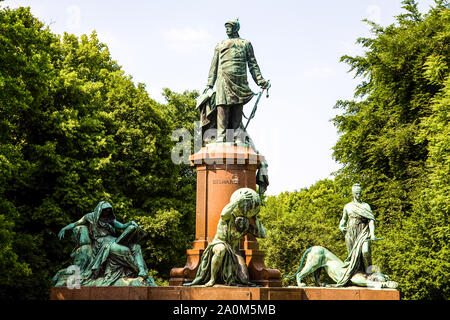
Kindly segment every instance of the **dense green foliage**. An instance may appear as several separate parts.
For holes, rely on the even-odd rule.
[[[338,172],[334,181],[321,181],[307,190],[268,198],[263,214],[266,223],[272,227],[269,238],[263,243],[268,251],[268,262],[270,266],[279,268],[283,271],[293,272],[302,252],[312,244],[323,245],[345,258],[340,239],[336,244],[331,241],[336,233],[338,222],[336,215],[340,215],[344,203],[351,200],[350,187],[353,182],[359,182],[363,185],[364,201],[371,205],[377,220],[377,234],[387,239],[373,245],[374,263],[398,282],[403,299],[448,299],[450,295],[449,286],[450,262],[449,258],[450,144],[448,119],[450,112],[450,79],[448,70],[450,65],[450,12],[447,1],[436,1],[436,6],[423,16],[417,11],[417,5],[413,0],[403,1],[406,13],[397,17],[397,23],[384,28],[371,22],[374,38],[362,38],[357,40],[366,50],[365,55],[356,57],[344,56],[341,60],[349,64],[352,71],[363,78],[355,93],[355,100],[338,102],[336,106],[344,111],[333,120],[341,136],[334,148],[334,158],[344,165]],[[317,205],[323,200],[319,198],[327,199],[330,203]],[[287,246],[285,250],[279,249],[283,242]],[[318,190],[329,190],[320,196]]]
[[[170,137],[174,128],[191,124],[192,120],[180,108],[194,105],[197,93],[176,94],[167,89],[164,93],[168,103],[164,106],[150,99],[143,84],[135,85],[132,80],[111,57],[105,44],[99,42],[94,31],[90,37],[65,34],[61,37],[53,34],[24,7],[15,10],[1,9],[0,15],[0,189],[0,298],[19,298],[24,299],[47,298],[51,278],[57,270],[67,265],[72,244],[70,240],[58,241],[56,235],[60,228],[93,210],[99,201],[107,200],[112,203],[119,221],[134,220],[150,232],[150,236],[143,245],[145,258],[156,279],[167,279],[171,267],[185,265],[185,252],[194,234],[195,196],[195,182],[191,169],[171,163],[170,152],[175,142]]]

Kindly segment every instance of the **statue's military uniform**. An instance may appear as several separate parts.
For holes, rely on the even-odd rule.
[[[259,86],[264,87],[267,83],[262,76],[253,51],[250,41],[242,39],[238,35],[239,23],[236,19],[226,23],[225,26],[229,25],[232,29],[232,34],[229,34],[229,38],[218,43],[215,49],[214,54],[209,73],[207,87],[212,88],[216,83],[216,89],[215,104],[217,107],[217,140],[222,142],[225,138],[226,129],[234,129],[233,134],[237,142],[241,140],[243,133],[240,127],[242,121],[243,105],[250,101],[254,95],[248,84],[247,77],[247,63],[250,72],[254,80]]]
[[[224,40],[217,44],[211,66],[208,79],[208,86],[212,87],[216,82],[216,105],[230,105],[245,104],[251,100],[254,94],[249,87],[247,79],[247,62],[251,74],[254,80],[258,85],[262,85],[264,81],[253,51],[250,41],[239,38],[232,38]]]

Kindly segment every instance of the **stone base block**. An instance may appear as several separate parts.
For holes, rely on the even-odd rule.
[[[193,287],[170,286],[166,287],[82,287],[79,289],[71,289],[64,287],[55,287],[51,288],[50,299],[53,300],[400,300],[399,290],[390,289],[374,289],[354,287],[342,288],[323,288],[311,287],[299,288],[291,287],[287,288],[277,287],[233,287],[221,286],[207,287]]]
[[[302,299],[305,300],[400,300],[400,294],[398,290],[390,289],[376,289],[356,287],[336,288],[326,288],[310,287],[300,288],[303,289],[303,294]]]

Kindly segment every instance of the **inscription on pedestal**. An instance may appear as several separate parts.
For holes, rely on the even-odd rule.
[[[240,181],[239,180],[239,176],[233,174],[232,179],[217,179],[213,180],[213,184],[234,184],[239,185]]]

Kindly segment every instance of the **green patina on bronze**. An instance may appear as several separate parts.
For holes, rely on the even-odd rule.
[[[225,24],[227,34],[229,38],[220,42],[216,45],[209,73],[207,87],[212,88],[216,83],[216,105],[230,105],[245,104],[253,98],[254,94],[249,87],[247,79],[247,63],[250,73],[254,80],[259,86],[264,87],[267,82],[262,76],[260,69],[256,60],[251,42],[247,40],[240,38],[238,32],[240,26],[238,20],[232,20]]]
[[[250,286],[254,285],[249,282],[249,275],[245,260],[239,251],[241,238],[248,233],[252,234],[256,237],[262,238],[266,237],[266,232],[264,227],[259,220],[257,216],[260,209],[260,199],[258,194],[254,190],[247,188],[242,188],[235,191],[232,195],[229,202],[222,210],[215,237],[202,254],[201,262],[194,281],[184,285],[189,286],[197,285],[212,286],[217,283],[222,283],[226,285],[241,285]],[[249,219],[253,219],[255,224],[251,223]]]
[[[370,243],[367,239],[375,240],[375,218],[370,207],[367,203],[361,201],[361,188],[359,184],[354,184],[352,187],[353,200],[344,206],[342,219],[341,219],[339,227],[341,231],[345,233],[345,239],[347,247],[348,255],[347,259],[345,261],[347,270],[342,279],[336,284],[341,285],[345,285],[353,274],[357,272],[361,272],[366,273],[369,268],[372,264]]]
[[[305,252],[297,272],[287,278],[290,278],[296,276],[297,286],[302,287],[307,286],[302,281],[304,277],[313,274],[316,286],[342,287],[349,285],[378,288],[397,288],[398,284],[390,279],[387,275],[377,272],[368,273],[355,270],[352,271],[352,267],[349,260],[343,261],[326,248],[319,246],[315,246],[310,248]],[[326,271],[328,275],[336,284],[329,284],[321,283],[319,278],[322,267]],[[305,265],[302,269],[303,262],[306,257],[306,261]]]
[[[246,129],[250,119],[254,117],[257,104],[264,90],[268,90],[270,83],[263,78],[254,54],[253,48],[250,41],[240,38],[238,32],[241,27],[237,19],[225,23],[228,39],[221,41],[216,45],[208,77],[207,87],[197,101],[196,109],[199,108],[200,116],[202,141],[209,145],[217,143],[232,143],[239,146],[249,147],[258,152]],[[250,101],[255,94],[250,90],[247,79],[247,64],[254,81],[263,89],[260,94],[246,125],[242,123],[243,111],[243,105]],[[256,180],[260,194],[264,193],[269,185],[268,170],[268,163],[263,159],[258,169]],[[227,136],[227,129],[232,129],[232,141]],[[217,90],[212,90],[215,84]]]
[[[72,230],[72,239],[76,245],[71,254],[75,265],[79,271],[80,286],[157,286],[149,273],[142,255],[141,248],[137,242],[146,234],[134,221],[123,224],[116,220],[112,207],[107,201],[101,201],[92,212],[85,215],[79,220],[62,228],[58,235],[61,240],[64,236],[66,231]],[[54,286],[66,286],[68,278],[73,276],[76,268],[71,267],[61,270],[53,277]],[[124,230],[120,234],[119,230]]]
[[[341,287],[353,284],[359,286],[370,286],[382,288],[395,288],[399,285],[395,281],[390,281],[389,277],[373,269],[372,262],[370,244],[374,241],[383,239],[375,237],[375,218],[369,205],[361,201],[361,188],[359,184],[354,184],[352,188],[353,200],[344,206],[343,215],[338,228],[344,233],[348,252],[347,258],[343,261],[327,249],[320,246],[315,246],[310,248],[304,253],[299,267],[296,273],[287,277],[290,278],[296,276],[297,286],[306,286],[301,280],[306,276],[313,273],[316,285],[322,286],[319,280],[320,271],[324,268],[328,275],[335,283],[333,286]],[[301,268],[306,257],[305,267]]]
[[[247,79],[247,66],[254,81],[262,88],[268,88],[270,84],[262,76],[260,69],[256,60],[251,42],[239,37],[238,31],[240,27],[238,20],[231,20],[226,23],[225,26],[228,39],[221,41],[216,45],[213,58],[211,64],[208,78],[207,87],[200,98],[198,106],[205,104],[205,108],[200,108],[202,115],[202,123],[204,127],[209,124],[209,128],[217,128],[217,132],[216,141],[224,142],[226,138],[226,130],[230,129],[234,130],[233,135],[236,143],[246,143],[242,137],[245,136],[242,123],[243,106],[253,98],[254,94],[250,88]],[[212,90],[215,84],[216,90]]]

